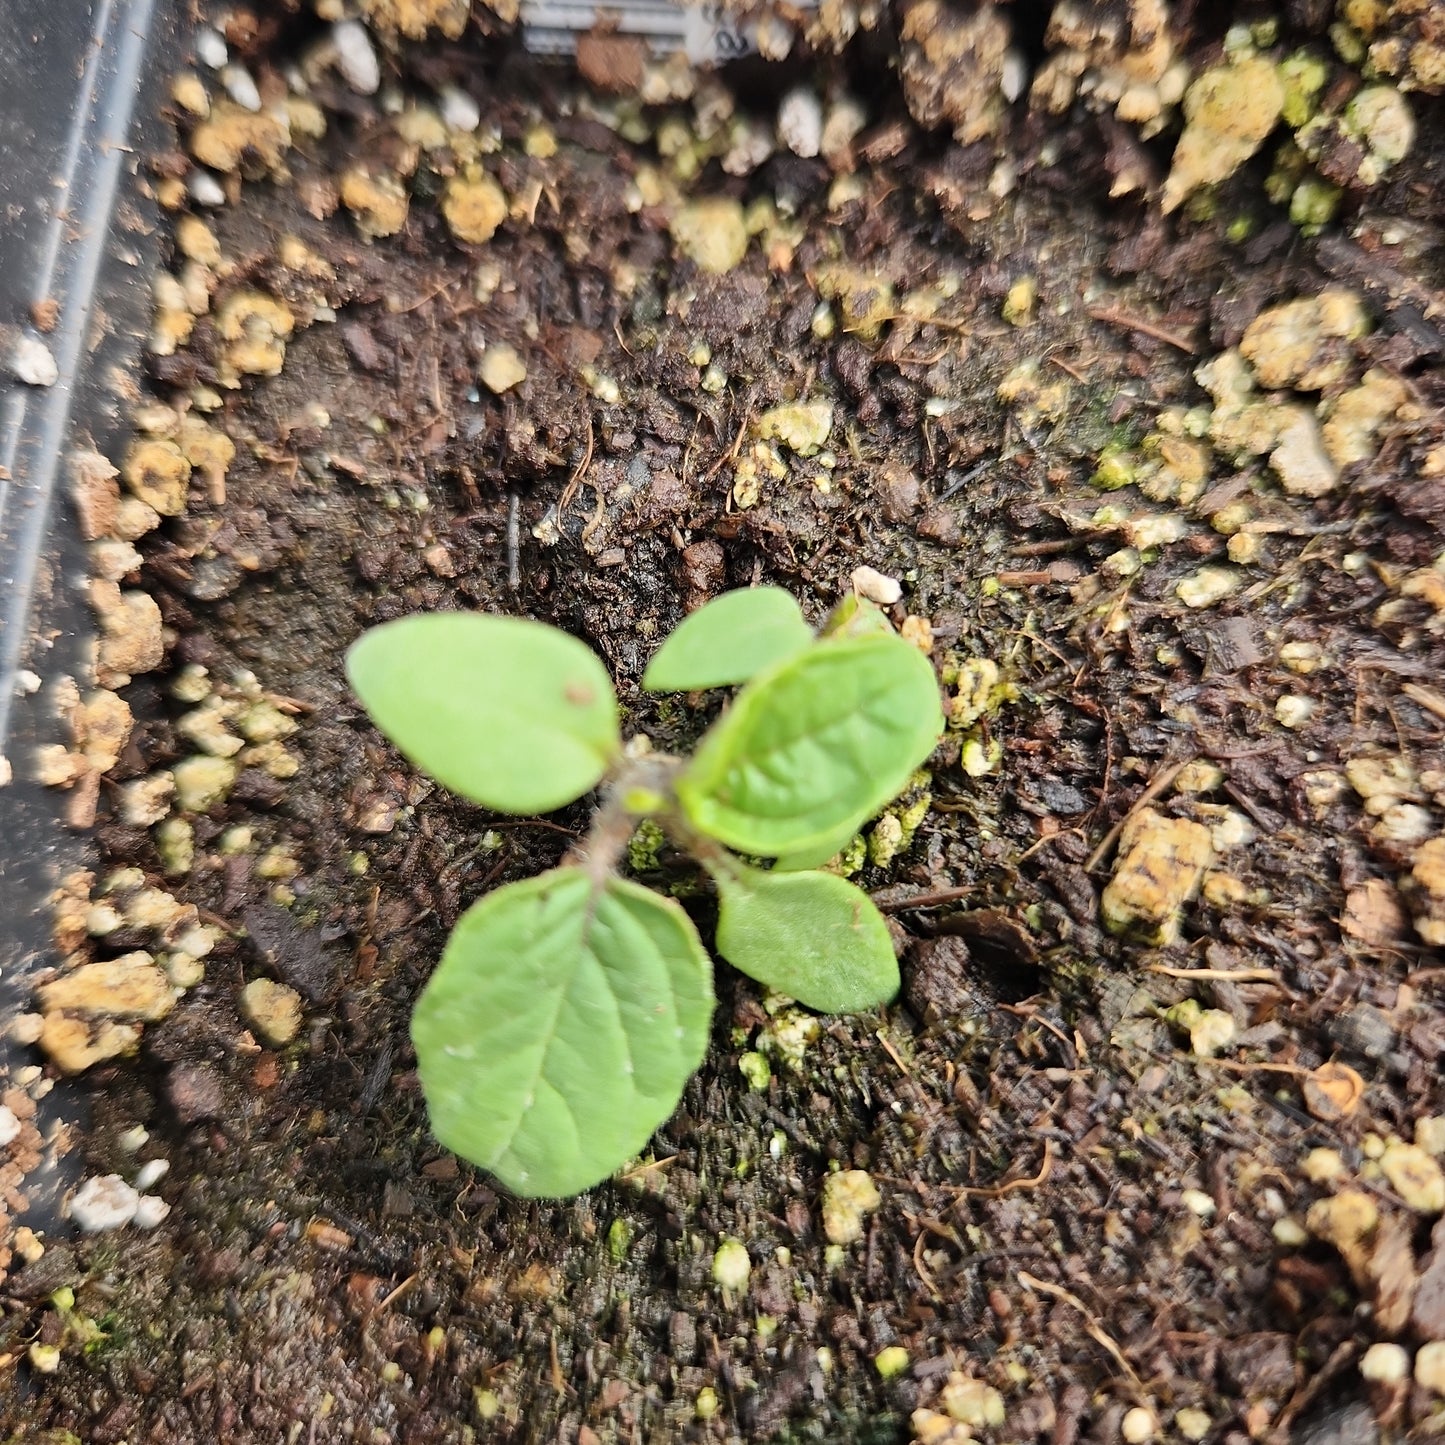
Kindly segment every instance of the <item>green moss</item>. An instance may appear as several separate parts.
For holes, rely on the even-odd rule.
[[[644,819],[636,828],[627,846],[627,860],[630,871],[635,874],[643,874],[657,871],[660,867],[660,855],[666,841],[665,835],[661,827],[650,819]]]
[[[1330,68],[1326,61],[1306,50],[1299,50],[1279,64],[1278,72],[1284,91],[1283,120],[1294,129],[1302,126],[1314,116],[1318,107],[1318,98],[1328,81]]]
[[[1099,454],[1095,469],[1090,479],[1091,485],[1102,491],[1114,491],[1133,484],[1136,473],[1136,462],[1133,456],[1122,447],[1110,445]]]
[[[1314,235],[1333,219],[1343,196],[1342,189],[1318,177],[1306,177],[1297,186],[1290,200],[1290,219],[1308,235]]]

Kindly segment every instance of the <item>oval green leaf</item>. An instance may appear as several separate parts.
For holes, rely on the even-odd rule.
[[[742,689],[730,710],[707,732],[691,764],[680,774],[675,788],[684,811],[697,829],[743,853],[772,857],[819,848],[863,821],[902,790],[913,771],[929,756],[944,726],[938,688],[931,665],[920,652],[896,636],[878,634],[821,643],[769,669]]]
[[[818,634],[820,640],[880,634],[895,635],[895,630],[887,616],[879,606],[850,592],[830,612]]]
[[[737,590],[722,594],[685,618],[667,639],[646,668],[642,684],[649,692],[690,691],[732,685],[747,681],[763,669],[810,646],[813,634],[793,597],[783,589],[771,586]]]
[[[870,1009],[894,997],[900,985],[898,964],[886,922],[866,894],[839,876],[818,872],[767,873],[746,869],[739,877],[716,875],[720,896],[716,941],[719,954],[747,975],[809,1007],[832,1014]]]
[[[525,619],[470,613],[432,613],[387,623],[364,633],[347,654],[347,677],[374,721],[410,761],[456,793],[496,810],[521,815],[545,813],[571,802],[596,785],[621,746],[617,707],[611,683],[600,659],[581,641],[550,626]]]
[[[463,914],[414,1012],[411,1029],[433,1133],[447,1148],[494,1174],[513,1193],[534,1198],[572,1196],[606,1178],[643,1148],[651,1134],[673,1113],[685,1083],[703,1059],[714,1000],[710,961],[682,907],[633,883],[613,878],[598,892],[582,869],[564,868],[496,890]]]
[[[810,847],[779,855],[774,865],[775,871],[800,871],[818,868],[829,862],[850,845],[860,829],[851,819],[846,826],[822,842]]]

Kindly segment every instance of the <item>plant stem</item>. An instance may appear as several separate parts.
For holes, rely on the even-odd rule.
[[[650,816],[669,817],[675,810],[672,778],[683,760],[668,754],[655,753],[626,760],[606,785],[601,805],[594,814],[585,837],[573,846],[564,857],[563,864],[583,867],[589,875],[594,891],[599,890],[616,871],[639,820]],[[661,800],[661,808],[638,809],[633,800],[643,797]]]

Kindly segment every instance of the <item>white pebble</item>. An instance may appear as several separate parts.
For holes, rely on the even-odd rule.
[[[821,102],[815,92],[806,86],[799,86],[785,95],[778,112],[778,134],[783,143],[799,157],[812,158],[820,154],[823,129],[823,114]]]
[[[19,1134],[21,1126],[19,1120],[9,1107],[0,1104],[0,1147],[7,1145]]]
[[[332,28],[332,42],[336,52],[338,68],[349,86],[357,93],[367,95],[375,94],[380,86],[380,70],[378,58],[365,27],[355,19],[337,21]]]
[[[162,1178],[169,1170],[169,1160],[158,1158],[146,1162],[138,1172],[134,1181],[134,1188],[143,1193],[148,1190]]]
[[[191,172],[187,184],[187,188],[193,200],[199,205],[207,207],[218,207],[224,204],[226,199],[225,192],[216,178],[209,171],[198,169]]]
[[[29,335],[21,335],[14,344],[9,361],[9,368],[14,376],[20,381],[33,386],[47,387],[53,385],[59,378],[58,366],[49,348],[37,338]]]
[[[858,596],[882,606],[892,606],[901,600],[902,588],[899,581],[865,565],[857,568],[852,572],[850,579],[853,588]]]
[[[220,70],[228,62],[228,51],[226,43],[220,34],[213,29],[203,28],[197,32],[194,43],[196,57],[201,63],[214,70]]]
[[[71,1199],[69,1213],[76,1226],[87,1233],[108,1231],[120,1228],[131,1222],[135,1216],[140,1200],[139,1194],[118,1175],[112,1174],[86,1180]]]
[[[1017,50],[1011,49],[1005,53],[1001,69],[1000,88],[1006,100],[1012,103],[1022,95],[1028,84],[1028,63],[1023,54]]]
[[[41,678],[30,669],[21,669],[15,675],[15,684],[17,692],[22,696],[31,695],[40,689],[42,682]]]
[[[440,112],[444,122],[449,128],[466,132],[476,131],[481,121],[480,108],[476,100],[460,87],[448,86],[441,91],[439,97]]]
[[[1277,701],[1275,708],[1276,719],[1283,726],[1290,729],[1302,727],[1310,721],[1316,709],[1314,700],[1306,696],[1294,694],[1283,694]]]
[[[262,109],[262,100],[253,77],[244,67],[236,64],[229,64],[222,69],[220,77],[223,85],[234,102],[244,109],[258,114]]]
[[[143,1229],[152,1229],[161,1223],[171,1212],[171,1206],[158,1196],[150,1194],[139,1197],[132,1221],[136,1227]]]
[[[1377,1342],[1368,1349],[1360,1360],[1360,1372],[1365,1380],[1394,1384],[1409,1378],[1411,1366],[1410,1356],[1404,1348],[1392,1342]]]

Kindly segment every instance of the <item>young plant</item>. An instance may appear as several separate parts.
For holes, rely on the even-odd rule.
[[[704,1054],[714,1001],[711,961],[679,903],[617,875],[636,825],[649,818],[708,872],[719,894],[716,951],[742,972],[814,1009],[841,1013],[874,1007],[897,993],[898,967],[886,924],[866,894],[839,876],[817,870],[908,782],[944,728],[938,688],[927,658],[895,634],[879,610],[850,598],[815,638],[792,597],[776,587],[726,593],[685,619],[651,660],[642,686],[661,693],[743,685],[688,760],[623,745],[616,699],[603,663],[582,642],[547,625],[511,617],[458,613],[420,615],[382,625],[364,634],[348,652],[348,676],[374,721],[413,763],[457,793],[496,811],[526,815],[557,809],[602,784],[602,799],[587,836],[552,872],[494,890],[462,915],[414,1012],[411,1030],[434,1135],[522,1196],[558,1197],[579,1192],[616,1172],[670,1115]],[[744,862],[739,855],[774,860],[770,869]]]

